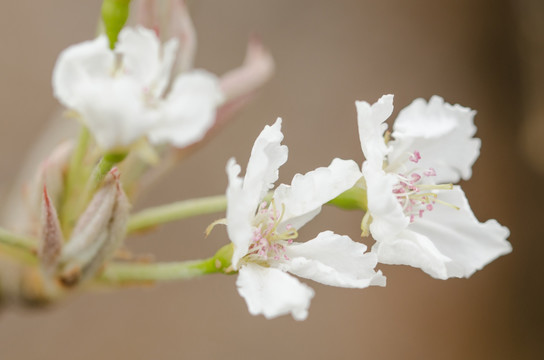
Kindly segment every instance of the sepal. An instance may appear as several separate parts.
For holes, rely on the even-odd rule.
[[[328,204],[344,209],[349,210],[361,209],[362,210],[367,211],[367,196],[366,187],[364,183],[364,178],[361,178],[353,187],[347,190],[335,198],[329,201]]]

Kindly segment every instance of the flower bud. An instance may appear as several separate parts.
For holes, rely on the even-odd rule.
[[[44,185],[43,192],[42,217],[41,233],[38,254],[43,272],[47,277],[51,277],[55,273],[60,257],[64,241],[56,210],[52,203],[47,191],[47,189]]]
[[[265,48],[260,40],[257,36],[252,36],[248,43],[246,54],[243,64],[239,67],[228,72],[221,77],[220,81],[220,85],[225,95],[227,102],[233,100],[250,95],[267,81],[273,73],[274,69],[274,61],[269,51]]]
[[[156,0],[141,0],[137,10],[137,20],[139,24],[154,31],[164,42],[172,38],[176,38],[179,44],[176,57],[176,64],[174,70],[174,74],[176,74],[190,70],[192,68],[196,50],[196,32],[193,24],[185,1],[181,0],[173,0],[161,1],[158,5]]]
[[[118,169],[114,168],[107,174],[102,188],[98,190],[85,211],[81,216],[72,233],[72,237],[64,249],[62,256],[62,260],[64,264],[61,279],[65,285],[72,285],[90,278],[99,270],[103,264],[111,258],[122,243],[124,237],[130,206],[120,183]]]

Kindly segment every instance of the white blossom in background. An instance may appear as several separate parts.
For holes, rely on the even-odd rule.
[[[366,159],[362,168],[367,190],[368,210],[363,221],[363,228],[368,227],[376,243],[372,249],[381,263],[410,265],[421,269],[435,278],[468,277],[496,258],[511,251],[511,244],[506,240],[510,231],[492,219],[482,224],[476,219],[460,186],[455,186],[450,183],[470,178],[472,166],[479,154],[480,140],[473,138],[476,129],[473,123],[474,111],[461,106],[444,103],[442,98],[435,96],[428,102],[418,99],[401,111],[393,126],[393,140],[387,142],[384,137],[387,126],[385,122],[393,110],[393,95],[385,95],[372,105],[365,102],[356,102],[361,145]]]
[[[74,45],[63,51],[59,57],[53,72],[53,92],[60,102],[68,108],[77,112],[96,140],[99,146],[105,151],[128,147],[134,142],[146,136],[153,144],[170,144],[177,147],[183,147],[201,139],[214,122],[217,107],[222,103],[223,97],[217,77],[203,70],[195,70],[177,75],[171,72],[177,56],[178,39],[171,39],[162,45],[154,32],[142,27],[122,29],[115,50],[110,49],[105,34],[93,40]]]
[[[232,268],[239,271],[237,283],[239,293],[245,299],[251,315],[263,314],[267,319],[290,313],[299,321],[307,317],[310,300],[315,295],[312,289],[286,272],[328,285],[357,288],[363,288],[372,285],[385,285],[385,277],[374,269],[378,261],[374,254],[366,253],[366,246],[352,241],[349,237],[335,234],[330,231],[321,232],[317,237],[304,243],[293,242],[298,235],[297,230],[319,213],[322,205],[353,186],[361,176],[358,167],[353,161],[335,159],[327,168],[319,168],[304,175],[296,174],[291,185],[279,185],[269,203],[262,200],[278,178],[278,168],[286,162],[288,154],[287,146],[282,145],[281,118],[272,127],[267,125],[255,141],[244,179],[238,177],[242,168],[231,158],[226,167],[229,180],[227,192],[227,232],[234,246]]]

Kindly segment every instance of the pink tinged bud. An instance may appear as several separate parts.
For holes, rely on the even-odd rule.
[[[157,35],[165,41],[175,37],[178,41],[179,45],[178,47],[177,60],[174,73],[178,73],[186,71],[192,68],[196,51],[196,32],[188,11],[185,1],[181,0],[170,0],[157,3],[157,0],[141,0],[137,10],[137,22],[146,28],[154,30]]]
[[[40,166],[35,182],[40,185],[36,187],[37,198],[41,199],[41,193],[44,185],[47,186],[48,194],[55,205],[62,194],[64,183],[63,181],[65,172],[69,162],[73,147],[73,141],[66,141],[56,147],[46,160],[44,160]]]
[[[122,246],[126,233],[126,227],[129,218],[130,204],[121,186],[119,181],[117,181],[116,201],[112,213],[111,220],[105,230],[105,240],[93,259],[83,270],[81,275],[82,281],[90,278],[100,271],[104,264],[113,258],[117,250]]]
[[[39,235],[40,217],[43,211],[43,194],[44,186],[47,187],[48,195],[53,207],[58,204],[64,190],[64,177],[69,161],[73,145],[74,144],[70,141],[59,144],[48,157],[40,164],[36,174],[26,193],[27,197],[28,210],[25,215],[27,223],[25,230],[30,234]]]
[[[194,151],[213,136],[226,123],[248,103],[260,86],[261,86],[272,76],[274,69],[274,62],[272,56],[262,45],[261,41],[257,37],[252,37],[248,44],[246,55],[243,65],[224,74],[220,80],[220,86],[225,98],[226,102],[217,109],[216,114],[215,123],[207,132],[203,140],[181,149],[178,149],[175,153],[176,158],[181,159]]]
[[[137,19],[137,23],[149,29],[154,29],[158,33],[159,29],[158,28],[158,24],[159,22],[156,10],[156,0],[140,0],[138,6],[136,10]]]
[[[266,82],[274,72],[274,62],[271,55],[264,47],[258,37],[252,36],[249,41],[244,61],[242,66],[228,72],[221,77],[220,85],[228,102],[250,95]]]
[[[197,43],[196,36],[196,32],[185,1],[181,0],[172,0],[170,4],[171,5],[170,14],[170,31],[172,36],[178,39],[179,43],[178,53],[175,73],[178,73],[186,71],[192,68],[195,56]]]
[[[130,206],[119,180],[119,172],[115,167],[107,174],[102,188],[97,192],[80,218],[73,232],[72,237],[64,249],[62,258],[64,263],[63,271],[61,278],[66,285],[72,285],[90,278],[100,270],[101,266],[113,256],[124,240]]]
[[[41,229],[41,233],[38,252],[38,256],[44,273],[48,276],[54,275],[59,261],[64,241],[56,210],[48,194],[45,185],[43,188],[42,214]]]

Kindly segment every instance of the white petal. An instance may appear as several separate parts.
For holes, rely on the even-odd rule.
[[[254,199],[256,209],[260,201],[273,186],[279,175],[278,168],[287,161],[288,153],[288,147],[280,144],[284,137],[281,131],[281,125],[282,121],[279,117],[273,126],[266,126],[257,138],[252,149],[250,158],[248,162],[243,188],[250,198]]]
[[[393,95],[384,95],[375,103],[371,105],[363,101],[357,101],[356,104],[358,119],[359,136],[363,152],[366,160],[381,166],[385,157],[388,153],[388,149],[385,143],[383,136],[387,128],[387,124],[385,122],[391,114],[393,110]]]
[[[393,126],[393,136],[395,140],[390,143],[392,151],[389,155],[389,160],[392,168],[402,163],[411,167],[426,168],[433,167],[438,175],[433,179],[438,183],[447,182],[458,182],[461,178],[466,180],[471,177],[471,169],[479,154],[481,140],[473,137],[476,131],[473,120],[476,111],[457,105],[446,104],[441,97],[433,96],[428,104],[424,99],[417,99],[410,105],[401,111]],[[419,151],[422,159],[416,164],[407,161],[408,157],[415,151]]]
[[[423,218],[419,219],[411,225],[410,229],[427,237],[431,240],[441,254],[452,260],[446,263],[447,271],[447,277],[469,277],[476,271],[481,269],[486,265],[500,256],[511,252],[512,248],[510,243],[506,240],[509,235],[509,230],[493,219],[481,224],[475,217],[470,208],[464,193],[459,186],[455,186],[453,190],[442,192],[439,199],[448,203],[459,206],[460,210],[456,210],[446,206],[436,205],[434,210],[424,214]]]
[[[394,237],[406,228],[409,224],[409,220],[404,214],[401,206],[393,193],[393,187],[398,181],[395,175],[386,173],[380,168],[367,161],[366,160],[363,164],[363,174],[367,187],[367,192],[368,210],[372,217],[372,221],[370,225],[370,230],[374,239],[378,241]]]
[[[150,141],[155,144],[169,143],[177,147],[183,147],[201,140],[214,122],[217,107],[221,102],[223,97],[219,87],[218,80],[214,75],[204,71],[198,70],[177,77],[169,94],[161,109],[161,120],[149,134]]]
[[[102,81],[97,81],[79,89],[79,97],[76,108],[81,114],[85,123],[88,127],[100,147],[104,150],[127,146],[146,134],[156,124],[158,113],[146,107],[141,100],[141,96],[138,86],[128,77],[106,79]]]
[[[160,41],[152,30],[141,27],[132,28],[128,27],[123,29],[119,35],[119,39],[115,50],[122,55],[123,70],[126,75],[135,79],[140,83],[142,87],[150,87],[152,83],[156,80],[160,70]]]
[[[226,194],[228,204],[226,213],[227,223],[227,229],[228,235],[234,246],[234,250],[232,260],[232,264],[235,270],[238,268],[238,263],[241,258],[247,254],[252,235],[252,229],[251,222],[255,214],[256,209],[251,201],[247,201],[247,195],[242,189],[242,179],[238,176],[241,170],[239,166],[232,157],[228,162],[226,168],[229,182]]]
[[[108,39],[104,36],[100,36],[94,40],[85,42],[71,46],[65,50],[60,54],[53,71],[52,82],[55,97],[64,105],[70,108],[77,110],[77,104],[81,103],[81,95],[79,91],[80,87],[85,87],[90,82],[108,77],[114,67],[115,57],[113,53],[108,46]]]
[[[302,243],[295,243],[286,247],[286,254],[290,259],[281,263],[281,268],[298,276],[310,279],[327,285],[354,288],[363,288],[373,285],[385,286],[385,277],[374,270],[377,264],[377,256],[372,253],[365,253],[367,247],[363,244],[354,242],[347,236],[337,235],[330,231],[320,233],[315,239]]]
[[[386,238],[376,242],[372,248],[372,252],[376,254],[380,263],[395,265],[407,265],[421,269],[435,278],[444,279],[448,278],[446,263],[452,261],[448,257],[443,255],[429,238],[417,232],[406,229],[395,235],[394,237]]]
[[[295,278],[280,270],[273,268],[267,268],[254,264],[249,264],[244,266],[240,269],[237,284],[238,290],[240,294],[246,301],[249,311],[253,315],[263,314],[268,319],[291,313],[294,319],[299,320],[303,320],[307,318],[310,301],[314,295],[314,291],[306,285],[301,283]]]
[[[164,93],[170,82],[172,71],[173,66],[176,60],[176,54],[178,50],[179,45],[177,39],[171,39],[163,44],[162,51],[162,57],[158,73],[155,80],[155,84],[153,88],[155,97],[158,98],[162,97]]]
[[[335,158],[328,167],[321,167],[302,175],[297,173],[293,179],[291,185],[281,184],[276,190],[273,197],[276,202],[276,206],[279,210],[284,206],[285,211],[282,223],[284,225],[289,224],[298,229],[320,212],[322,205],[333,199],[345,191],[351,188],[362,176],[357,163],[351,160],[344,160]]]

